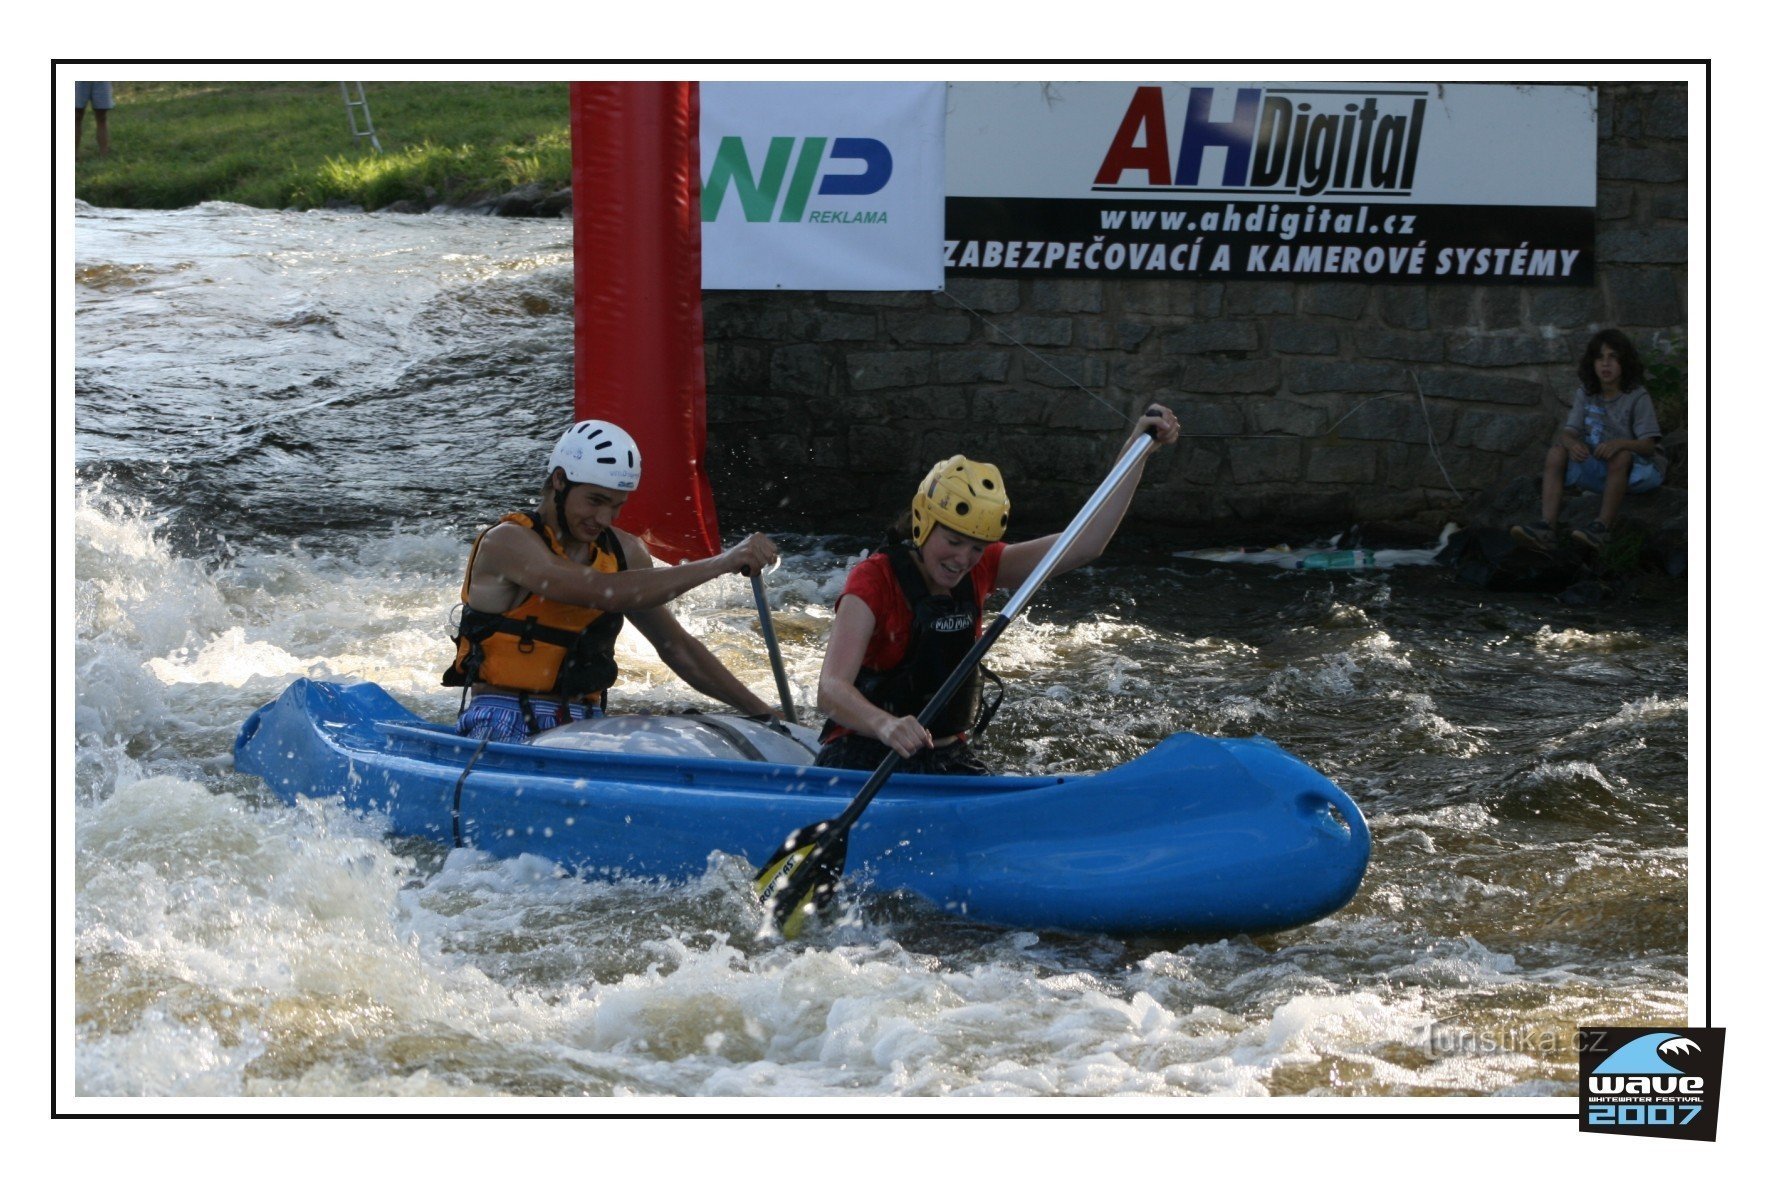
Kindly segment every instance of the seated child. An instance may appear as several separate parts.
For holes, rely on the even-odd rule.
[[[1601,504],[1595,521],[1571,532],[1576,541],[1596,551],[1603,547],[1626,493],[1649,492],[1662,484],[1668,460],[1658,447],[1661,431],[1649,393],[1643,387],[1644,368],[1634,346],[1620,330],[1608,328],[1596,334],[1588,344],[1579,367],[1580,387],[1568,416],[1545,458],[1542,488],[1542,520],[1512,527],[1511,536],[1535,549],[1548,550],[1555,543],[1555,529],[1565,485],[1601,493]]]

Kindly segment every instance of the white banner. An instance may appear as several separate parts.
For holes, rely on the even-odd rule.
[[[1595,282],[1597,103],[1594,87],[1415,83],[1029,83],[953,83],[947,130],[946,264],[953,276],[1187,280],[1198,278],[1440,283],[1518,283],[1590,286]]]
[[[1207,197],[1302,199],[1328,204],[1402,200],[1416,204],[1592,207],[1596,202],[1597,94],[1590,86],[1463,84],[1210,82],[1118,83],[954,83],[948,127],[948,195],[959,197],[1181,200]]]
[[[719,83],[703,82],[699,90],[702,202],[702,284],[704,289],[939,290],[943,284],[945,83]]]

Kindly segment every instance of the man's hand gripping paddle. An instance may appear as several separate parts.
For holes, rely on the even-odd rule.
[[[847,808],[838,817],[794,830],[768,860],[752,885],[784,937],[797,937],[808,917],[828,903],[844,870],[850,828],[902,762],[902,756],[891,750]],[[918,720],[925,728],[936,718],[958,688],[1073,545],[1080,534],[1155,443],[1149,433],[1140,435],[1119,459],[1113,469],[920,713]]]

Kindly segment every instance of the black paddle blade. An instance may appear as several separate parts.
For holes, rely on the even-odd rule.
[[[753,885],[772,920],[785,938],[797,938],[810,915],[826,907],[834,895],[846,861],[848,828],[833,832],[833,822],[826,821],[792,833],[755,878]]]

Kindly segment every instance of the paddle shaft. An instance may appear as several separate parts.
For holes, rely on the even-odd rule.
[[[1012,596],[1003,610],[989,625],[919,714],[918,722],[926,728],[935,719],[1014,618],[1062,560],[1101,508],[1155,444],[1151,434],[1141,434],[1120,458],[1113,469]],[[845,811],[826,829],[822,840],[847,830],[904,760],[895,749],[889,752]]]
[[[769,656],[781,704],[783,715],[789,723],[796,723],[797,719],[768,603],[760,572],[751,574],[751,581],[763,636]]]

